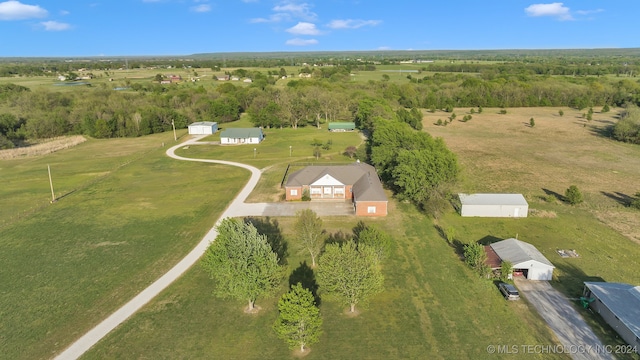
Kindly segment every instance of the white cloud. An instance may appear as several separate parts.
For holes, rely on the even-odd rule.
[[[44,9],[37,5],[31,5],[23,4],[18,1],[10,1],[0,2],[0,20],[20,20],[34,18],[42,18],[48,16],[48,11]]]
[[[604,9],[597,9],[593,10],[577,10],[576,13],[580,15],[587,15],[599,13],[604,12]]]
[[[366,26],[374,26],[378,25],[383,21],[377,20],[370,20],[348,19],[342,20],[334,20],[330,22],[327,26],[333,29],[355,29]]]
[[[45,27],[43,28],[47,31],[62,31],[70,29],[72,27],[68,24],[55,21],[47,21],[45,22],[41,22],[40,24]]]
[[[570,9],[559,2],[554,3],[544,4],[533,4],[526,8],[525,7],[525,11],[529,16],[536,17],[547,16],[554,17],[560,20],[574,20],[570,13]]]
[[[317,35],[320,33],[315,24],[306,22],[299,22],[299,23],[292,27],[286,30],[288,32],[292,34],[301,35]]]
[[[210,5],[208,4],[202,4],[197,6],[191,7],[191,11],[202,13],[206,12],[210,12],[212,9]]]
[[[60,13],[60,15],[65,16],[70,14],[70,12],[66,10],[61,10]]]
[[[381,46],[376,49],[378,50],[391,50],[391,47],[387,46]]]
[[[255,18],[250,20],[250,22],[255,23],[278,22],[287,21],[291,21],[294,19],[298,19],[306,21],[315,21],[317,17],[317,14],[311,11],[312,4],[304,3],[297,3],[293,1],[285,1],[273,7],[272,10],[274,13],[267,17]]]
[[[287,40],[285,44],[287,45],[298,46],[303,46],[314,45],[318,43],[319,42],[315,39],[307,39],[296,38],[288,40]]]

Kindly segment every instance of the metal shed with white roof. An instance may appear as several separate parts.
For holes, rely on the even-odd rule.
[[[522,194],[461,194],[459,196],[461,204],[461,216],[466,217],[528,217],[528,204]]]
[[[522,273],[528,280],[544,280],[548,281],[552,280],[553,270],[555,266],[536,248],[531,244],[512,238],[490,244],[491,249],[497,254],[501,261],[507,261],[511,262],[514,273]]]

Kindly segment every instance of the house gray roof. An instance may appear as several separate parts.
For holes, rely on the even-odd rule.
[[[584,282],[585,285],[613,314],[633,332],[636,337],[640,337],[640,287],[622,283],[594,282]]]
[[[464,194],[460,193],[459,196],[462,205],[517,205],[526,206],[529,205],[522,194]]]
[[[210,126],[217,125],[217,122],[212,122],[205,121],[201,122],[195,122],[189,125],[190,126]]]
[[[287,187],[309,185],[315,182],[327,174],[346,185],[352,185],[352,190],[356,201],[387,201],[381,182],[374,167],[368,164],[357,162],[352,164],[344,165],[324,166],[320,165],[309,166],[304,168],[289,175],[286,184]]]
[[[327,125],[329,130],[337,129],[341,129],[354,130],[356,126],[355,127],[355,122],[331,122]]]
[[[226,128],[220,133],[221,138],[227,138],[244,139],[248,138],[261,137],[262,131],[260,128]]]
[[[554,267],[552,263],[538,250],[533,245],[513,238],[508,239],[490,244],[491,247],[503,261],[508,261],[515,265],[521,263],[532,260]]]

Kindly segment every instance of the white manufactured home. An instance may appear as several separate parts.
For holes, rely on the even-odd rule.
[[[188,130],[189,134],[194,135],[210,135],[216,133],[218,129],[218,125],[217,122],[194,122],[188,126]]]
[[[221,131],[221,144],[258,144],[264,139],[264,135],[261,128],[228,128]]]
[[[528,204],[522,194],[459,194],[459,198],[461,203],[461,216],[466,217],[528,217]]]

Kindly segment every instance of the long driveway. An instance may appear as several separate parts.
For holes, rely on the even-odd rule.
[[[255,187],[261,175],[260,170],[252,166],[239,163],[219,160],[197,159],[186,158],[175,155],[175,150],[186,145],[193,144],[202,137],[197,137],[172,147],[166,151],[167,156],[180,160],[221,164],[245,168],[251,172],[251,177],[245,186],[221,215],[215,224],[191,252],[190,252],[177,264],[161,277],[124,305],[77,340],[55,358],[60,360],[77,359],[115,328],[135,313],[188,270],[193,265],[197,262],[217,235],[216,227],[224,218],[240,216],[255,216],[262,213],[267,204],[261,208],[261,204],[252,204],[248,207],[243,203]]]
[[[601,351],[604,347],[602,343],[582,317],[571,304],[567,298],[545,281],[531,281],[523,279],[517,279],[516,284],[519,290],[536,309],[553,331],[564,347],[573,359],[579,360],[604,359],[614,359],[611,355]]]

